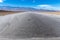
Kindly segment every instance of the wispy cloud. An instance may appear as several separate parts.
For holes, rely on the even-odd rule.
[[[1,4],[4,0],[0,0]]]
[[[46,5],[38,5],[34,8],[40,9],[51,10],[60,10],[60,7],[58,6]]]

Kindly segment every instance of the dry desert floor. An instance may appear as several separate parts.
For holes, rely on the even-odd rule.
[[[0,38],[0,40],[60,40],[60,37],[57,37],[57,38],[31,38],[31,39],[8,39],[8,38]],[[0,12],[1,17],[2,15],[15,14],[15,13],[20,13],[20,12],[7,12],[7,11],[2,11],[2,12]],[[54,15],[60,15],[60,12],[36,12],[36,13],[44,13],[45,14],[46,13],[46,14],[54,14]],[[49,19],[50,17],[48,17],[48,20],[52,21]],[[47,19],[46,19],[42,21],[45,21],[46,24],[46,21],[45,20],[47,20]],[[32,16],[30,15],[30,17],[27,18],[30,18]],[[31,12],[31,13],[35,13],[35,12]],[[24,21],[24,22],[27,22],[27,21]],[[35,18],[37,17],[35,14],[36,17]],[[48,23],[50,23],[49,21]],[[27,12],[28,13],[28,12]],[[27,17],[27,16],[26,16]],[[40,17],[40,16],[39,17]],[[44,16],[43,16],[44,17]],[[46,18],[46,17],[45,17]],[[24,18],[23,18],[24,19]],[[44,18],[43,19],[44,19]],[[53,19],[53,18],[52,18]],[[42,20],[42,19],[41,20]],[[36,20],[35,21],[36,21]],[[15,21],[14,21],[15,22]],[[54,22],[54,21],[53,22]],[[52,23],[52,22],[51,22]],[[5,26],[4,26],[5,27]]]
[[[0,16],[5,15],[11,14],[20,13],[18,12],[7,11],[0,11]]]
[[[12,14],[19,13],[21,12],[17,12],[5,11],[0,11],[0,16],[3,15]],[[46,14],[44,13],[49,14],[53,14],[60,15],[60,12],[36,12],[39,13],[43,13]]]
[[[60,12],[39,12],[41,13],[52,14],[60,15]]]

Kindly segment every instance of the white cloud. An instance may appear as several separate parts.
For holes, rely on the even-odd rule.
[[[34,8],[40,9],[51,10],[60,10],[60,7],[56,7],[51,5],[38,5]]]
[[[3,1],[4,0],[0,0],[1,4]]]

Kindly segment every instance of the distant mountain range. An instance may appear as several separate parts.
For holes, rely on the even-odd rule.
[[[42,11],[47,12],[56,12],[56,10],[51,10],[39,9],[28,7],[17,7],[5,6],[0,6],[0,10],[9,11],[40,11],[44,12]]]

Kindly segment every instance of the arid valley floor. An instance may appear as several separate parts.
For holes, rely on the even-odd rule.
[[[17,12],[5,11],[0,11],[0,15],[4,15],[11,14],[20,13],[22,12]],[[60,15],[60,12],[36,12],[39,13],[43,13],[46,14],[44,13],[49,14],[53,14]]]
[[[15,33],[17,34],[18,33],[19,34],[18,36],[22,34],[23,37],[25,35],[26,36],[27,35],[27,37],[28,37],[28,35],[30,36],[30,35],[32,36],[33,35],[33,36],[37,36],[38,35],[39,36],[39,32],[37,32],[39,29],[40,26],[43,26],[41,27],[42,29],[41,29],[42,30],[41,32],[43,33],[42,36],[46,36],[47,35],[48,36],[49,35],[50,36],[50,38],[44,38],[44,37],[41,37],[41,38],[40,37],[37,37],[35,38],[35,37],[32,37],[32,38],[23,38],[23,39],[11,39],[11,38],[3,38],[3,37],[0,37],[0,40],[60,40],[60,12],[5,12],[5,11],[4,12],[3,11],[2,12],[0,12],[0,36],[2,35],[6,36],[7,34],[8,36],[16,38],[16,37],[14,37]],[[3,27],[6,27],[6,30],[4,29],[1,34],[1,28],[3,29]],[[27,32],[24,34],[25,33],[20,31],[20,29],[23,31]],[[37,30],[32,31],[34,29],[35,26]],[[50,29],[52,26],[53,30]],[[16,25],[16,30],[14,29],[13,28],[15,28]],[[33,34],[33,33],[36,33],[37,35]],[[21,25],[22,29],[20,28]],[[32,32],[32,35],[31,35],[31,32]],[[25,15],[24,13],[26,13]],[[19,34],[21,32],[21,34]],[[47,33],[49,34],[47,35]],[[56,34],[54,34],[55,32]],[[54,36],[53,38],[52,36]],[[27,28],[24,28],[27,27]],[[31,32],[28,31],[31,31]],[[22,13],[20,14],[20,13]],[[50,15],[50,14],[52,14]],[[7,20],[5,21],[5,20]],[[17,20],[19,20],[17,21]],[[4,25],[6,25],[4,26]],[[7,27],[9,27],[7,28]],[[14,27],[12,28],[12,27]],[[23,29],[25,29],[23,30]],[[46,30],[46,29],[48,29]],[[46,31],[44,32],[44,31]],[[12,33],[12,32],[14,32]],[[9,34],[9,33],[11,33]],[[11,14],[11,15],[10,14]],[[13,14],[13,15],[12,14]],[[3,16],[3,17],[2,16]],[[18,27],[18,28],[17,27]],[[38,27],[38,28],[37,28]],[[19,29],[19,30],[18,30]],[[5,31],[4,30],[5,30]],[[26,31],[25,30],[26,30]],[[4,31],[4,32],[3,31]],[[19,31],[20,31],[20,32]],[[43,31],[43,32],[42,31]],[[28,32],[28,33],[27,33]],[[37,32],[37,33],[36,33]],[[27,34],[26,34],[27,33]],[[30,33],[30,34],[29,34]],[[45,33],[45,34],[44,34]],[[24,34],[24,35],[23,34]],[[25,35],[26,34],[26,35]],[[28,34],[28,35],[27,35]],[[43,35],[44,34],[44,35]],[[46,35],[45,34],[46,34]],[[49,35],[50,34],[50,35]],[[56,36],[56,37],[55,37]],[[58,36],[58,37],[57,37]]]

